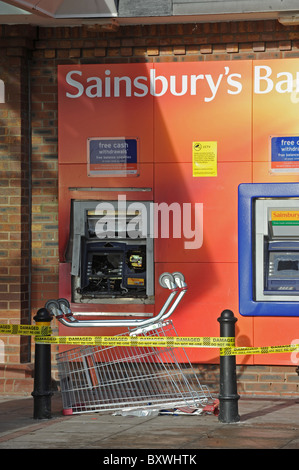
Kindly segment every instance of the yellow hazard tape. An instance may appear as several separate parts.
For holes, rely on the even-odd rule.
[[[119,346],[170,347],[187,347],[220,348],[220,356],[248,355],[255,354],[267,354],[299,351],[299,344],[277,346],[255,347],[235,347],[235,337],[155,337],[131,336],[49,336],[52,331],[50,327],[45,325],[14,325],[0,324],[0,334],[27,335],[35,336],[35,343],[48,344],[77,345],[106,346]]]
[[[234,347],[235,337],[226,338],[216,337],[160,337],[118,336],[64,336],[58,337],[36,336],[35,341],[39,343],[50,344],[77,345],[106,346],[121,346],[128,347],[132,346],[155,347],[187,347],[220,348],[220,355],[223,356],[261,354],[277,353],[290,352],[299,350],[299,344],[279,346],[259,347]]]
[[[299,344],[295,344],[293,345],[272,346],[264,347],[244,347],[222,348],[220,350],[220,356],[246,355],[257,354],[268,354],[277,353],[292,352],[298,350],[299,352]]]
[[[157,347],[217,347],[233,347],[234,345],[235,338],[205,337],[160,337],[124,336],[59,336],[61,337],[54,336],[50,337],[44,336],[36,336],[35,341],[39,343],[85,345],[110,346],[134,346]]]
[[[52,330],[49,326],[27,325],[22,325],[4,324],[0,324],[0,334],[26,335],[28,336],[43,335],[51,334]]]

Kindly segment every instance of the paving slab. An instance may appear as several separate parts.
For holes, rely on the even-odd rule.
[[[235,449],[299,449],[299,399],[254,399],[240,398],[239,405],[240,423],[220,423],[217,416],[213,414],[178,416],[164,415],[143,417],[115,415],[111,412],[75,414],[63,417],[61,396],[57,393],[52,400],[52,419],[40,420],[33,419],[33,398],[0,398],[0,450],[19,449],[94,450],[101,451],[101,459],[112,459],[117,456],[140,451],[139,460],[145,465],[146,461],[140,457],[159,452],[186,455],[192,450]]]

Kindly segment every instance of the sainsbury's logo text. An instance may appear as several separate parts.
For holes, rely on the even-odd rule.
[[[152,68],[148,76],[139,75],[135,77],[124,76],[114,76],[108,67],[100,76],[91,76],[85,77],[81,70],[70,70],[66,76],[66,83],[70,86],[65,94],[67,98],[74,99],[85,96],[91,99],[102,98],[134,97],[141,98],[151,95],[155,97],[161,97],[168,93],[176,97],[181,97],[187,95],[193,96],[200,95],[205,103],[212,102],[220,92],[230,95],[238,95],[243,91],[242,73],[231,73],[229,66],[225,66],[222,72],[217,74],[189,74],[164,76]],[[254,66],[253,89],[254,94],[267,94],[271,92],[295,94],[299,92],[299,73],[281,72],[274,74],[270,66],[264,65]]]

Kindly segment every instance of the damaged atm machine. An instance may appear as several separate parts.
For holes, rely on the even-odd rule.
[[[72,218],[70,244],[71,277],[72,300],[76,303],[104,303],[111,299],[115,303],[129,299],[130,303],[149,302],[153,299],[154,287],[153,241],[148,232],[150,225],[148,218],[150,214],[148,202],[138,203],[125,203],[122,209],[117,201],[106,202],[73,200],[71,210]]]

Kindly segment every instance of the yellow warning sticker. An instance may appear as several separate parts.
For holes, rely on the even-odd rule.
[[[128,278],[127,283],[128,281],[128,285],[135,285],[144,286],[144,279],[142,278]]]
[[[213,177],[217,176],[217,141],[198,141],[192,143],[192,165],[193,177]]]

